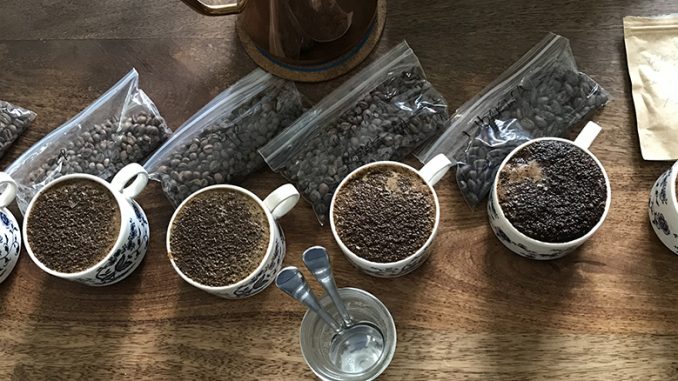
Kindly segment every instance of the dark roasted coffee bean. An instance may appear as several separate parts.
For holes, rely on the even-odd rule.
[[[142,111],[132,115],[123,117],[121,121],[114,117],[99,124],[90,124],[84,123],[80,126],[81,130],[78,136],[70,142],[64,143],[69,149],[55,152],[53,157],[45,159],[48,164],[48,168],[38,168],[29,173],[28,180],[32,183],[40,183],[50,178],[72,173],[85,173],[109,179],[127,164],[134,162],[140,162],[168,138],[171,132],[167,127],[162,117]],[[137,136],[132,132],[136,126],[143,126],[143,129],[136,128],[139,132]],[[93,145],[95,141],[99,141],[98,146]]]
[[[448,117],[447,106],[443,98],[426,80],[418,66],[405,69],[401,75],[396,74],[388,77],[368,93],[362,95],[352,104],[345,107],[343,112],[335,116],[333,120],[323,121],[317,132],[305,139],[285,161],[285,165],[280,169],[282,174],[296,185],[305,198],[310,201],[321,223],[325,222],[334,190],[349,172],[367,163],[383,160],[402,160],[416,148],[443,127]]]
[[[265,164],[257,150],[303,113],[301,97],[294,85],[283,81],[282,86],[272,87],[244,102],[235,109],[212,120],[208,126],[195,126],[201,129],[195,137],[187,141],[168,148],[156,164],[156,168],[148,168],[152,177],[161,181],[164,192],[173,205],[177,206],[193,192],[210,185],[228,183],[239,183],[248,175],[260,169]],[[180,177],[168,175],[179,171]]]
[[[33,112],[13,105],[7,102],[0,100],[0,157],[2,157],[11,145],[25,130],[33,121],[37,115]]]
[[[506,98],[498,101],[496,106],[485,115],[478,115],[474,120],[483,122],[479,126],[471,144],[462,152],[455,155],[460,163],[457,170],[457,179],[460,189],[468,203],[473,206],[486,197],[493,181],[498,167],[511,150],[528,139],[549,136],[563,136],[573,127],[595,110],[607,103],[608,97],[606,92],[585,74],[574,71],[569,67],[559,63],[551,67],[541,70],[528,79],[523,81],[523,85],[508,93]],[[516,120],[522,129],[523,137],[514,135],[496,136],[497,141],[481,142],[477,137],[494,128],[498,121],[507,123]],[[481,159],[487,160],[487,170],[482,171],[474,164]],[[471,179],[478,186],[474,189],[468,185]],[[465,164],[471,164],[473,168],[467,169]]]

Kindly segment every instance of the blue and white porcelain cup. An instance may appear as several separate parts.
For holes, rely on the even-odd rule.
[[[0,171],[0,187],[4,186],[5,188],[0,195],[0,283],[7,279],[17,263],[21,247],[21,234],[16,220],[7,207],[15,198],[17,186],[14,180],[6,173]]]
[[[190,285],[214,295],[228,299],[240,299],[252,296],[262,291],[270,285],[281,268],[286,251],[284,235],[277,221],[293,209],[299,200],[300,195],[294,186],[290,184],[285,184],[275,190],[262,200],[246,189],[232,185],[215,185],[204,188],[195,192],[183,201],[175,211],[170,221],[166,239],[166,247],[172,265],[176,272]],[[216,189],[226,189],[238,192],[254,200],[266,214],[269,231],[268,247],[264,256],[258,267],[244,279],[230,285],[214,287],[202,284],[192,279],[181,271],[172,258],[171,241],[172,229],[175,219],[184,206],[193,198],[201,193]]]
[[[150,231],[148,221],[144,212],[134,199],[145,187],[148,181],[148,174],[142,166],[136,163],[132,163],[121,169],[109,183],[98,177],[87,174],[72,174],[61,177],[51,182],[37,193],[30,202],[25,214],[23,224],[23,234],[28,254],[38,267],[49,274],[57,277],[91,286],[107,286],[118,282],[129,276],[139,265],[142,261],[148,248]],[[115,198],[121,215],[120,226],[117,239],[112,249],[103,259],[93,266],[85,270],[74,273],[65,273],[53,270],[42,263],[35,255],[30,246],[27,232],[27,228],[33,206],[44,192],[60,182],[79,179],[96,182],[106,187]]]
[[[527,258],[539,260],[550,260],[560,258],[573,251],[593,236],[602,225],[609,211],[611,203],[611,189],[608,176],[602,164],[589,149],[591,145],[601,131],[601,127],[595,123],[589,122],[582,130],[574,141],[552,137],[542,138],[531,140],[517,147],[504,159],[497,172],[488,203],[488,216],[490,225],[497,238],[509,249],[515,253]],[[598,222],[583,236],[571,241],[559,243],[553,243],[540,241],[527,236],[514,227],[506,217],[499,202],[496,189],[501,171],[509,160],[518,152],[527,146],[543,140],[554,140],[564,142],[576,146],[593,159],[604,175],[606,187],[606,202],[604,211]]]
[[[380,161],[367,164],[360,167],[351,172],[339,185],[333,195],[330,208],[330,219],[331,229],[335,240],[349,262],[366,274],[383,278],[393,278],[402,276],[410,273],[418,268],[427,260],[431,253],[431,246],[437,234],[440,220],[440,207],[438,197],[434,187],[453,165],[444,154],[439,154],[431,159],[419,170],[402,163],[391,161]],[[367,260],[352,252],[342,241],[336,229],[334,218],[336,197],[348,180],[374,166],[389,166],[403,169],[422,179],[430,190],[434,200],[435,208],[435,222],[427,240],[415,253],[399,261],[381,263]]]
[[[678,254],[678,203],[676,195],[676,180],[678,172],[678,161],[660,176],[653,186],[650,195],[648,207],[649,218],[653,229],[657,236],[664,245],[675,254]]]

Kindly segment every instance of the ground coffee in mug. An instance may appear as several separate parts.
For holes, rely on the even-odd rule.
[[[49,188],[36,200],[27,220],[27,239],[34,254],[44,265],[53,270],[64,273],[74,273],[86,270],[101,261],[111,251],[119,236],[121,213],[114,195],[103,185],[94,181],[83,179],[76,179],[61,182]]]
[[[510,158],[500,172],[497,187],[498,201],[506,217],[516,229],[529,237],[540,241],[554,243],[568,242],[584,236],[599,222],[605,211],[607,192],[605,177],[601,169],[593,158],[574,144],[555,140],[540,140],[523,148]]]
[[[218,287],[230,285],[244,279],[256,270],[266,254],[270,235],[268,217],[257,201],[242,193],[235,190],[222,188],[205,191],[191,198],[181,206],[171,227],[170,244],[171,250],[170,255],[181,272],[196,282],[207,286]]]
[[[362,172],[358,172],[342,186],[337,194],[334,206],[334,221],[339,238],[353,253],[369,261],[383,263],[400,261],[416,253],[426,242],[431,235],[435,224],[436,210],[434,197],[428,185],[417,174],[400,167],[385,165],[366,167]]]

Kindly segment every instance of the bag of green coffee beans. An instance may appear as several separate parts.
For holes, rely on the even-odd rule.
[[[182,125],[175,133],[144,165],[153,180],[159,181],[168,200],[176,207],[193,192],[210,185],[227,183],[234,184],[241,182],[246,176],[264,167],[264,162],[257,150],[303,113],[302,98],[294,83],[275,77],[260,69],[256,69],[217,96]]]
[[[471,207],[476,207],[489,193],[498,167],[511,150],[529,139],[544,137],[562,137],[608,102],[608,94],[600,85],[578,69],[568,40],[561,36],[550,33],[487,87],[457,110],[450,120],[449,125],[439,137],[415,154],[424,164],[441,152],[457,164],[456,180],[464,198]]]
[[[291,181],[305,198],[310,201],[321,225],[326,221],[333,193],[345,176],[355,169],[367,163],[383,160],[400,161],[442,128],[449,117],[445,100],[426,79],[418,59],[405,41],[355,75],[327,96],[262,148],[260,152],[270,167]]]
[[[13,162],[6,170],[17,183],[17,202],[23,214],[33,196],[49,182],[61,176],[73,173],[86,173],[109,180],[124,166],[133,162],[141,162],[170,136],[171,132],[152,101],[138,86],[138,72],[133,68],[127,75],[91,104],[74,117],[42,138]]]
[[[0,158],[4,155],[13,142],[30,126],[36,117],[36,113],[32,111],[16,106],[8,102],[0,100]]]

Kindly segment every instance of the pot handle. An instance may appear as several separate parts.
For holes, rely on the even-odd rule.
[[[210,16],[216,16],[234,14],[240,13],[244,8],[248,0],[237,0],[232,3],[228,4],[222,4],[214,5],[206,4],[199,0],[181,0],[186,4],[198,12]]]

